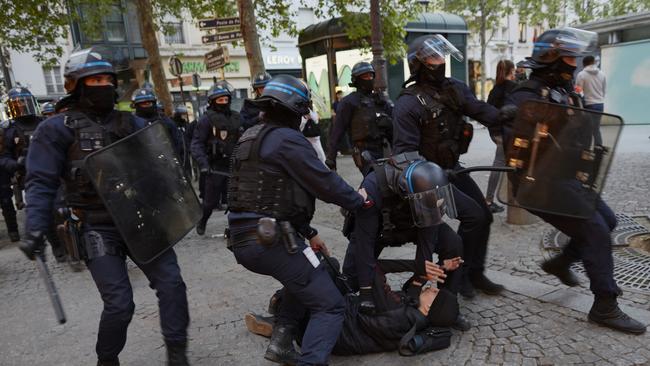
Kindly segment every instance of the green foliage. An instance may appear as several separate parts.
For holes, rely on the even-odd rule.
[[[509,2],[501,0],[457,0],[455,1],[442,1],[437,5],[443,10],[452,13],[458,14],[464,17],[467,23],[471,33],[479,33],[480,37],[482,32],[486,42],[490,39],[484,32],[490,31],[491,32],[498,27],[503,18],[512,13],[513,9]]]
[[[557,27],[566,23],[584,23],[599,19],[645,11],[650,10],[650,0],[540,0],[515,0],[514,5],[518,10],[521,19],[531,24],[541,24],[548,25],[549,28]],[[564,17],[574,14],[576,18],[565,19]]]

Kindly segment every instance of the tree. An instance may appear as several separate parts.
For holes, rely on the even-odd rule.
[[[481,99],[485,99],[485,89],[486,73],[485,68],[486,60],[485,58],[487,46],[493,37],[495,29],[500,25],[501,19],[511,14],[513,8],[509,3],[501,0],[457,0],[455,1],[445,1],[441,5],[444,10],[462,15],[467,22],[471,33],[478,34],[481,57]]]

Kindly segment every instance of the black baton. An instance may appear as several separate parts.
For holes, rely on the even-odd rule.
[[[46,288],[51,301],[54,308],[57,320],[60,324],[64,324],[66,320],[65,314],[57,291],[52,277],[45,262],[44,254],[40,253],[35,256],[37,265],[39,272],[45,283]]]

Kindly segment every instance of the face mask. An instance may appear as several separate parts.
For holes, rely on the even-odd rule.
[[[561,59],[553,64],[551,68],[552,72],[552,80],[548,80],[555,86],[562,87],[568,91],[573,89],[572,83],[573,77],[576,67],[565,63]]]
[[[155,116],[156,114],[156,106],[154,105],[147,107],[145,107],[137,105],[136,108],[136,115],[140,117],[146,118],[150,118]]]
[[[355,82],[357,90],[363,93],[368,93],[372,92],[374,83],[373,79],[368,80],[364,79],[360,79]]]
[[[230,111],[230,103],[224,104],[222,104],[212,103],[211,108],[213,111],[221,113],[229,113]]]
[[[92,114],[101,116],[106,115],[113,110],[115,102],[115,87],[111,85],[105,86],[89,86],[83,85],[81,89],[80,97],[79,99],[80,107],[85,110],[92,111]]]
[[[446,64],[441,64],[434,68],[430,68],[425,66],[421,70],[423,79],[426,82],[430,82],[434,84],[438,84],[442,83],[445,79],[445,74]]]

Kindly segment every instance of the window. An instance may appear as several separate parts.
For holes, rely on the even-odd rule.
[[[55,66],[53,67],[43,68],[44,77],[46,86],[47,94],[62,94],[65,92],[62,78],[61,74],[61,70],[60,66]]]
[[[543,33],[543,29],[541,25],[538,25],[534,27],[533,36],[533,42],[536,42],[538,36]]]
[[[112,6],[110,13],[108,13],[105,19],[106,25],[106,40],[109,42],[126,42],[126,36],[124,20],[122,16],[121,10],[119,6]]]
[[[527,27],[526,23],[520,22],[519,25],[519,43],[526,43],[527,41]]]
[[[165,43],[170,44],[181,44],[185,43],[184,39],[183,28],[183,22],[169,22],[165,24],[165,31],[170,33],[164,35]]]

